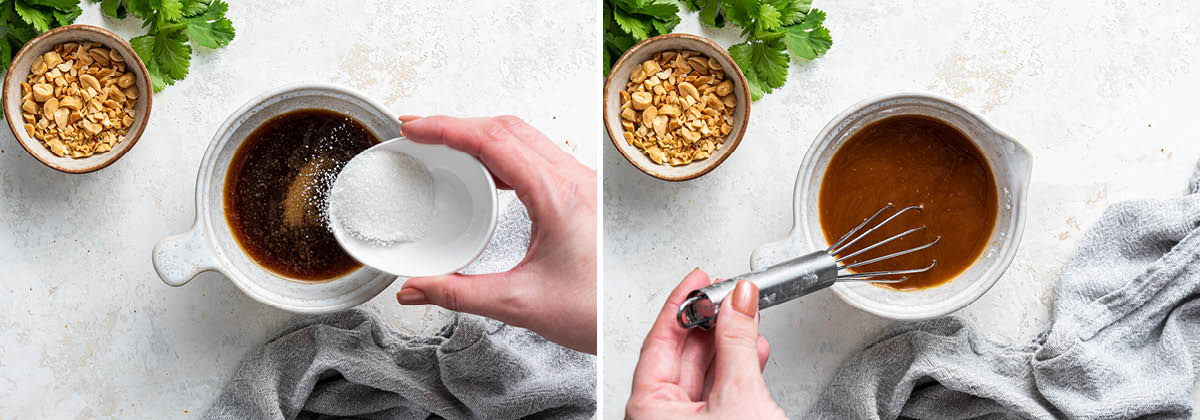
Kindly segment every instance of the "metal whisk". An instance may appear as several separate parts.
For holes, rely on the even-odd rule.
[[[683,328],[700,327],[706,329],[712,328],[715,324],[718,309],[723,301],[733,290],[739,280],[747,280],[757,285],[760,291],[759,306],[760,310],[792,300],[830,286],[837,282],[852,281],[860,282],[893,283],[904,281],[907,277],[895,278],[891,277],[928,271],[936,265],[936,259],[927,267],[922,268],[855,273],[848,270],[929,248],[940,241],[941,236],[926,244],[864,261],[842,264],[849,259],[915,232],[926,230],[925,226],[910,229],[842,256],[837,256],[862,239],[904,213],[911,211],[923,212],[923,205],[905,207],[875,225],[863,230],[870,222],[894,207],[890,202],[826,249],[797,257],[759,271],[740,275],[691,292],[677,311],[677,320]]]

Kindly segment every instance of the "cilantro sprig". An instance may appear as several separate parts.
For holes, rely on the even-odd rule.
[[[214,49],[228,45],[236,35],[232,23],[225,15],[229,5],[222,0],[90,0],[94,3],[99,1],[104,15],[121,20],[131,15],[143,20],[143,27],[147,28],[147,34],[131,39],[131,44],[146,66],[155,92],[161,91],[165,87],[185,78],[189,72],[192,50],[191,44]],[[40,1],[65,1],[61,0],[35,0]]]
[[[635,44],[650,37],[670,33],[681,20],[678,16],[679,8],[675,0],[603,0],[603,33],[604,41],[603,54],[604,76],[608,75],[614,60]]]
[[[753,100],[757,100],[776,89],[782,87],[786,81],[790,61],[789,56],[812,60],[824,54],[833,45],[829,30],[822,25],[826,16],[823,11],[811,7],[811,0],[682,0],[689,10],[698,11],[702,24],[712,27],[724,27],[726,23],[731,23],[741,28],[745,41],[729,47],[729,53],[747,78]]]
[[[50,29],[71,24],[82,12],[79,6],[79,0],[0,0],[0,24],[4,31],[0,38],[0,72],[3,73],[10,65],[14,55],[26,43],[38,35]]]

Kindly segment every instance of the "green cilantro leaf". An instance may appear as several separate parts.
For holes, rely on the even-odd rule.
[[[758,15],[759,4],[757,0],[720,0],[722,12],[727,20],[743,28],[744,31],[753,28],[754,21],[754,17]]]
[[[32,28],[31,26],[19,24],[13,25],[14,20],[9,20],[10,27],[8,29],[6,37],[12,41],[14,45],[14,53],[26,43],[36,37],[39,33]]]
[[[810,6],[810,2],[806,1],[802,2],[798,0],[775,0],[774,6],[781,12],[781,22],[783,26],[789,26],[798,23],[803,20]]]
[[[152,0],[151,5],[157,10],[160,22],[176,22],[183,18],[183,4],[178,0]]]
[[[127,15],[128,10],[122,2],[121,0],[102,0],[101,7],[102,13],[106,16],[117,19],[124,19]]]
[[[193,17],[204,13],[209,7],[208,2],[201,0],[181,0],[183,17]],[[221,11],[222,16],[225,11]]]
[[[53,28],[71,24],[82,13],[78,5],[79,0],[0,0],[0,73],[5,72],[12,62],[13,55],[27,43],[41,33]]]
[[[720,1],[716,0],[707,0],[707,2],[700,11],[699,16],[702,23],[706,25],[719,28],[724,27],[725,19],[724,15],[720,11]]]
[[[760,77],[771,89],[768,89],[768,93],[772,90],[783,86],[787,79],[789,63],[785,46],[779,43],[771,43],[761,42],[754,45],[754,54],[753,61],[757,72]]]
[[[604,47],[605,54],[604,73],[606,76],[616,58],[636,43],[632,36],[618,29],[617,31],[607,31],[604,36]]]
[[[788,68],[788,58],[783,46],[762,42],[747,42],[733,45],[729,49],[731,56],[747,78],[750,89],[752,100],[756,100],[777,88],[782,86],[786,80]]]
[[[64,26],[69,25],[82,14],[82,9],[76,7],[75,9],[67,12],[56,10],[53,13],[56,21],[59,26]]]
[[[615,22],[619,25],[621,29],[630,34],[636,39],[647,39],[651,28],[648,22],[627,14],[619,8],[613,9],[613,15]]]
[[[670,33],[681,22],[678,16],[679,6],[675,0],[604,0],[602,9],[603,31],[603,69],[606,77],[614,60],[637,42],[655,36]],[[701,0],[685,0],[685,7],[696,7]]]
[[[120,18],[130,15],[140,18],[147,29],[147,34],[129,40],[147,67],[154,91],[158,92],[184,78],[189,74],[192,44],[209,48],[220,48],[229,44],[236,34],[232,22],[225,16],[230,6],[223,0],[90,0],[94,2],[101,2],[101,9],[107,17]],[[36,0],[41,1],[59,1],[55,0]]]
[[[791,53],[796,56],[811,60],[825,53],[832,45],[832,39],[827,28],[820,26],[825,16],[824,12],[817,9],[812,9],[804,21],[799,24],[788,27],[784,38],[784,42]]]
[[[613,17],[617,24],[626,32],[632,35],[636,40],[642,40],[654,35],[669,33],[679,22],[678,13],[679,9],[677,4],[672,0],[612,0]]]
[[[214,0],[203,14],[186,19],[187,23],[187,32],[193,42],[208,48],[219,48],[229,44],[235,35],[235,31],[230,20],[224,17],[224,13],[228,10],[228,5],[221,0]]]
[[[145,64],[150,78],[152,87],[155,92],[161,91],[167,85],[168,78],[162,71],[154,57],[154,48],[155,40],[153,36],[149,35],[144,35],[130,40],[130,44]]]
[[[149,24],[151,19],[155,17],[155,10],[154,10],[150,0],[123,0],[129,12],[138,17],[143,19],[145,24]]]
[[[13,54],[13,49],[12,45],[6,37],[4,39],[0,39],[0,67],[7,68],[10,66],[12,60]]]
[[[652,16],[658,19],[664,20],[668,20],[673,17],[677,18],[679,10],[677,3],[672,0],[636,0],[637,8],[629,10],[639,14]]]
[[[213,0],[209,1],[205,0],[200,0],[209,3],[209,5],[206,9],[206,12],[211,14],[214,16],[223,16],[227,13],[229,8],[229,4],[221,0]]]
[[[675,26],[677,26],[681,19],[677,16],[672,16],[667,20],[656,19],[652,20],[652,24],[657,34],[667,34],[672,32]]]
[[[804,18],[800,25],[804,30],[813,30],[818,29],[823,25],[826,15],[822,10],[816,9],[812,9]]]
[[[68,13],[78,8],[78,0],[24,0],[28,5],[46,6]]]
[[[636,43],[630,34],[623,31],[615,21],[613,9],[612,5],[608,2],[604,2],[603,9],[603,40],[604,60],[603,65],[604,75],[607,76],[614,59]]]
[[[186,77],[189,71],[192,49],[187,43],[187,38],[182,31],[172,33],[155,35],[155,58],[164,74],[173,79],[169,84]]]
[[[187,37],[181,30],[171,33],[149,34],[132,39],[131,44],[145,63],[149,72],[154,90],[157,92],[181,79],[185,78],[189,72],[191,49],[187,44]]]
[[[767,31],[777,29],[779,28],[781,23],[780,20],[781,14],[772,4],[764,4],[760,6],[757,20],[761,29]]]
[[[744,42],[729,47],[729,52],[749,82],[751,96],[755,100],[783,86],[786,81],[791,57],[811,60],[826,53],[833,43],[828,29],[823,26],[826,15],[824,11],[812,8],[812,0],[677,0],[689,11],[698,12],[700,22],[705,26],[721,28],[728,22],[740,27]],[[657,34],[669,33],[679,22],[677,4],[670,0],[604,0],[604,45],[603,49],[604,71],[607,76],[613,60],[636,42]]]
[[[30,25],[38,32],[44,32],[50,29],[50,25],[53,18],[52,11],[29,4],[26,0],[13,0],[14,9],[21,20]]]
[[[753,58],[752,46],[748,43],[741,43],[729,46],[729,52],[732,58],[741,70],[747,80],[752,99],[756,100],[767,93],[758,75],[752,62]]]

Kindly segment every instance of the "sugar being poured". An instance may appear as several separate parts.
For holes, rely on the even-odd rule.
[[[408,154],[389,151],[367,151],[352,159],[339,173],[330,192],[326,211],[330,222],[338,225],[356,238],[380,246],[419,241],[428,234],[433,214],[434,198],[434,185],[432,176],[423,163]]]

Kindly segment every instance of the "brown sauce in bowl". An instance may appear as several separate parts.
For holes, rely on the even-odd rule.
[[[818,200],[820,223],[826,239],[831,244],[888,203],[896,206],[876,219],[873,224],[907,206],[922,204],[923,212],[907,212],[851,246],[843,255],[915,227],[927,226],[926,231],[919,231],[850,259],[843,263],[862,261],[926,244],[941,236],[941,241],[929,249],[852,269],[857,272],[924,268],[936,259],[937,265],[927,272],[907,275],[908,279],[899,283],[878,285],[901,290],[914,290],[938,286],[952,279],[965,270],[980,256],[992,233],[998,211],[996,182],[987,161],[978,147],[959,130],[941,121],[927,117],[908,115],[885,118],[859,130],[836,151],[824,174]]]
[[[356,155],[380,142],[372,132],[356,120],[333,111],[310,109],[293,111],[270,119],[254,130],[237,149],[229,167],[224,190],[224,210],[228,224],[241,249],[259,265],[285,278],[314,282],[335,279],[362,266],[342,249],[327,226],[322,207],[337,172]]]

